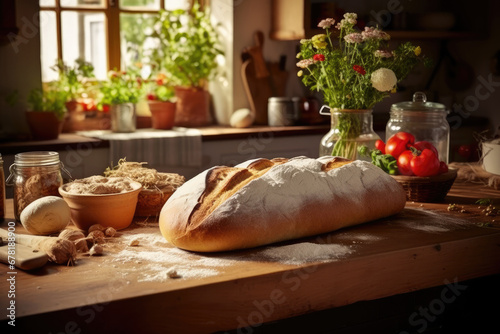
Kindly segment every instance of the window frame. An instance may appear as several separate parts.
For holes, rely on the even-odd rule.
[[[66,11],[81,12],[90,12],[103,13],[105,17],[107,60],[107,70],[116,69],[121,71],[121,49],[120,26],[120,13],[141,14],[154,14],[159,12],[155,9],[137,8],[138,9],[120,8],[120,0],[104,0],[104,7],[88,6],[81,6],[77,7],[71,6],[61,6],[61,0],[54,0],[55,6],[40,6],[40,12],[45,11],[50,11],[55,13],[56,21],[57,43],[57,54],[58,60],[63,60],[63,53],[62,32],[61,21],[62,13]],[[201,7],[209,5],[209,0],[199,0]],[[165,2],[169,0],[160,0],[160,8],[165,8]],[[189,0],[191,7],[195,0]]]

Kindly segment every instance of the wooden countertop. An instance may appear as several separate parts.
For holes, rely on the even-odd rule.
[[[277,127],[263,126],[254,126],[247,128],[241,128],[241,129],[217,125],[199,128],[201,133],[202,141],[209,141],[235,139],[246,138],[249,136],[272,132],[274,137],[289,136],[293,136],[317,134],[326,134],[331,125],[324,125],[292,126]],[[35,150],[49,150],[56,151],[79,148],[80,145],[90,144],[94,147],[109,147],[109,141],[83,136],[76,133],[62,133],[59,138],[54,140],[34,141],[16,141],[0,142],[0,153],[4,155]]]
[[[73,268],[50,264],[32,272],[17,270],[13,275],[6,265],[0,264],[1,309],[7,307],[8,276],[15,275],[16,329],[34,332],[104,332],[172,333],[211,332],[235,329],[245,325],[258,326],[262,323],[354,303],[500,273],[500,217],[487,217],[474,202],[479,198],[500,199],[500,192],[481,185],[456,182],[443,204],[408,203],[404,211],[396,216],[318,236],[250,250],[207,255],[190,253],[173,248],[164,241],[155,222],[138,221],[105,244],[106,253],[100,257],[80,257]],[[175,268],[182,277],[175,279],[165,277],[168,269]],[[456,203],[467,212],[447,211],[449,203]],[[128,246],[133,238],[141,240],[138,247]],[[8,321],[5,310],[0,315],[2,322]],[[22,233],[22,226],[17,224],[17,233]],[[12,217],[12,208],[8,207],[8,216]],[[0,227],[6,229],[8,219]],[[317,260],[327,253],[327,259]]]

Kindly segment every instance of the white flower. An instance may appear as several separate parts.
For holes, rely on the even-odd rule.
[[[395,74],[392,70],[385,68],[379,68],[371,74],[371,78],[372,86],[379,91],[383,92],[387,91],[391,91],[397,82],[397,78]]]

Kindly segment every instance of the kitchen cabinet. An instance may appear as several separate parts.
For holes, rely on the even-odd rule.
[[[362,12],[357,12],[359,16],[358,21],[364,23],[377,24],[385,31],[390,34],[392,40],[433,40],[474,39],[485,37],[484,21],[474,25],[474,30],[464,30],[456,27],[459,15],[454,15],[455,7],[450,7],[445,4],[443,6],[449,8],[449,12],[425,12],[421,14],[409,14],[402,2],[396,1],[383,2],[371,1]],[[302,38],[310,38],[316,34],[324,33],[323,29],[316,28],[320,19],[333,16],[337,22],[341,20],[344,11],[357,11],[350,8],[342,8],[337,1],[305,0],[298,0],[286,1],[274,0],[272,8],[272,29],[269,37],[276,40],[298,40]],[[425,20],[421,18],[424,14],[430,16]],[[373,8],[382,8],[376,12]]]
[[[349,250],[320,261],[307,260],[285,264],[286,257],[271,258],[260,256],[267,247],[225,253],[201,254],[180,251],[161,241],[162,237],[155,222],[138,221],[105,245],[105,254],[100,257],[81,256],[73,268],[50,264],[32,272],[11,269],[0,263],[0,292],[4,294],[0,305],[5,311],[12,297],[6,298],[10,282],[6,278],[15,277],[15,302],[16,330],[27,332],[73,332],[208,333],[219,332],[232,333],[303,332],[381,333],[424,332],[424,326],[429,332],[481,332],[486,326],[491,333],[500,330],[495,314],[499,311],[498,303],[487,303],[500,296],[498,281],[500,270],[500,226],[497,222],[489,227],[484,226],[493,219],[485,216],[474,202],[478,198],[488,197],[499,201],[500,193],[482,185],[456,182],[444,202],[436,204],[408,202],[403,212],[399,215],[321,235],[274,245],[272,249],[292,251],[296,245],[327,245]],[[176,256],[183,262],[176,268],[182,278],[172,279],[159,275],[167,270]],[[449,203],[459,203],[467,212],[447,211]],[[127,244],[134,238],[141,238],[140,246],[132,249]],[[156,255],[148,259],[131,256],[140,253]],[[7,217],[12,218],[12,201],[8,200]],[[7,312],[0,314],[2,326],[8,321]],[[15,233],[25,233],[18,224]],[[4,230],[10,218],[0,224]],[[449,330],[452,324],[459,330]]]

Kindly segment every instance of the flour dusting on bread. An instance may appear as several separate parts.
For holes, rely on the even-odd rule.
[[[348,160],[334,157],[316,159],[299,157],[291,159],[258,159],[245,162],[235,167],[214,167],[202,173],[179,188],[164,206],[160,215],[160,229],[167,240],[178,247],[196,251],[222,251],[252,247],[319,234],[385,217],[397,213],[403,209],[406,201],[404,190],[394,179],[369,162]]]

